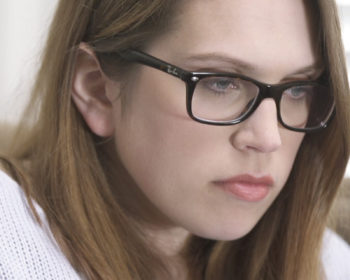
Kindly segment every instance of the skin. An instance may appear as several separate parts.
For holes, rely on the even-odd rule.
[[[74,80],[73,99],[93,133],[105,137],[113,137],[113,148],[117,151],[121,167],[118,172],[127,182],[119,192],[129,195],[125,203],[146,224],[145,229],[163,251],[169,256],[176,256],[185,238],[190,233],[215,240],[235,240],[247,234],[253,228],[281,191],[290,173],[295,157],[305,134],[287,130],[278,123],[275,102],[271,99],[265,99],[249,119],[237,125],[229,126],[211,126],[198,123],[188,117],[185,107],[185,87],[182,81],[150,67],[139,66],[132,77],[132,81],[123,91],[119,82],[110,79],[103,74],[94,55],[86,46],[82,45]],[[241,73],[263,82],[273,84],[302,79],[307,80],[316,75],[317,58],[312,44],[311,27],[302,1],[296,0],[225,0],[205,1],[193,0],[187,2],[177,17],[175,28],[158,38],[147,47],[145,52],[188,70],[209,70]],[[275,182],[264,200],[256,202],[243,201],[217,187],[213,182],[226,179],[241,174],[249,174],[256,177],[271,176]],[[123,114],[121,99],[115,97],[120,93],[130,96],[126,109]]]

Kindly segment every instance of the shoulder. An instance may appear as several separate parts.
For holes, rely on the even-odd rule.
[[[23,191],[16,182],[0,169],[0,248],[0,279],[80,279],[76,273],[62,253],[53,238],[48,227],[45,223],[45,216],[39,205],[34,205],[43,221],[43,226],[39,225],[32,214]]]
[[[324,235],[323,241],[322,258],[323,266],[328,280],[350,280],[350,246],[340,237],[334,232],[329,229],[327,229]]]

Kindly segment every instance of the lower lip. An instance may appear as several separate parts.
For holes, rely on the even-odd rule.
[[[232,194],[239,199],[242,200],[250,202],[258,202],[262,200],[268,195],[270,188],[270,186],[265,184],[260,184],[244,182],[221,182],[216,184],[227,192]]]

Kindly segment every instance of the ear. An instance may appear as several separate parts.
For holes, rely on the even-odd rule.
[[[85,43],[81,43],[78,51],[72,87],[72,98],[78,110],[93,133],[102,137],[111,137],[114,133],[114,125],[112,101],[108,98],[107,89],[108,88],[107,84],[111,82],[101,69],[97,58],[92,49]]]

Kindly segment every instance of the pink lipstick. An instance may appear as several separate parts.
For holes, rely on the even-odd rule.
[[[213,181],[215,185],[220,187],[225,191],[232,194],[239,199],[250,202],[257,202],[263,200],[268,194],[274,182],[273,178],[270,176],[257,177],[247,174],[243,174],[227,179],[217,181]]]

